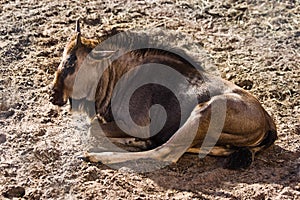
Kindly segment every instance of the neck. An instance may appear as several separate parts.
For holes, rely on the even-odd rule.
[[[195,76],[195,72],[197,71],[190,62],[174,53],[171,53],[163,50],[147,48],[148,49],[144,49],[134,50],[130,52],[124,54],[119,57],[115,60],[111,60],[107,69],[103,73],[97,88],[95,102],[96,100],[96,109],[97,113],[101,116],[107,121],[113,120],[111,113],[111,109],[110,105],[115,86],[120,79],[131,70],[135,68],[144,64],[148,64],[153,63],[162,64],[172,68],[180,73],[188,79]],[[127,82],[129,82],[139,75],[131,74],[126,79]]]

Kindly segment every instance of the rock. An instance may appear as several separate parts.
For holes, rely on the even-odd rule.
[[[15,111],[13,110],[7,110],[9,111],[4,111],[0,112],[0,119],[6,119],[12,116],[13,114],[14,116]]]
[[[57,110],[51,109],[50,109],[47,114],[47,117],[51,117],[50,118],[52,117],[55,118],[59,116],[59,114]]]
[[[43,117],[42,119],[41,117],[41,123],[45,124],[48,123],[52,122],[51,118],[47,117]]]
[[[247,90],[251,90],[254,84],[253,81],[249,80],[242,80],[238,82],[236,82],[236,85],[240,86],[242,88]]]
[[[44,128],[40,129],[36,135],[37,136],[44,136],[46,133],[47,132],[46,129],[42,129]]]
[[[24,188],[20,186],[15,186],[13,187],[12,187],[7,190],[3,193],[3,196],[7,198],[22,197],[25,195],[25,188]]]
[[[86,181],[94,181],[98,179],[99,177],[97,170],[98,169],[94,166],[91,166],[87,168],[83,176],[83,177],[85,180]]]
[[[7,142],[6,141],[6,135],[4,134],[0,134],[0,144],[3,143]]]

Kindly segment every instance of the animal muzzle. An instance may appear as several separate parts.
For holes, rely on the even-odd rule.
[[[63,92],[56,88],[53,88],[50,93],[51,94],[50,97],[50,102],[55,105],[60,106],[62,106],[66,104],[67,102],[68,101],[64,99],[64,95]]]

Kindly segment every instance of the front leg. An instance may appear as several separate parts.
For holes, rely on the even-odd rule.
[[[140,159],[145,160],[155,160],[161,162],[167,162],[165,163],[176,162],[182,156],[191,145],[197,133],[198,128],[199,124],[199,109],[202,108],[197,106],[185,123],[166,143],[154,149],[146,151],[138,152],[117,152],[113,150],[109,152],[99,152],[101,153],[91,152],[87,153],[84,155],[86,159],[92,162],[100,162],[104,164],[113,164],[131,161],[136,161]]]
[[[114,121],[110,122],[101,123],[98,119],[94,119],[91,123],[91,127],[89,128],[88,135],[91,143],[95,143],[93,146],[97,149],[101,148],[103,152],[106,149],[111,151],[114,150],[120,151],[119,147],[124,148],[130,151],[138,151],[145,150],[149,149],[152,145],[151,139],[141,139],[131,136],[120,129],[117,124],[122,123],[124,123],[122,121],[118,121],[118,123]],[[114,145],[118,145],[116,149],[114,149]]]
[[[96,118],[92,120],[91,125],[89,129],[89,134],[93,136],[104,136],[108,138],[126,138],[130,137],[130,136],[120,129],[115,121],[109,122],[103,122],[101,121],[97,118]],[[121,121],[118,123],[122,123]]]
[[[177,160],[178,159],[172,160],[171,161],[168,157],[169,154],[172,150],[166,147],[167,148],[160,149],[162,148],[157,148],[152,150],[141,152],[99,152],[101,153],[93,152],[85,152],[83,157],[79,157],[82,159],[86,161],[88,161],[96,163],[109,164],[113,164],[132,161],[136,161],[140,159],[147,160],[153,160],[167,162],[176,162]]]

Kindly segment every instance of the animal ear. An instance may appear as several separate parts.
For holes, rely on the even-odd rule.
[[[78,18],[76,21],[76,26],[75,31],[77,35],[76,36],[76,44],[75,42],[76,46],[81,45],[81,36],[80,25],[80,21]]]

